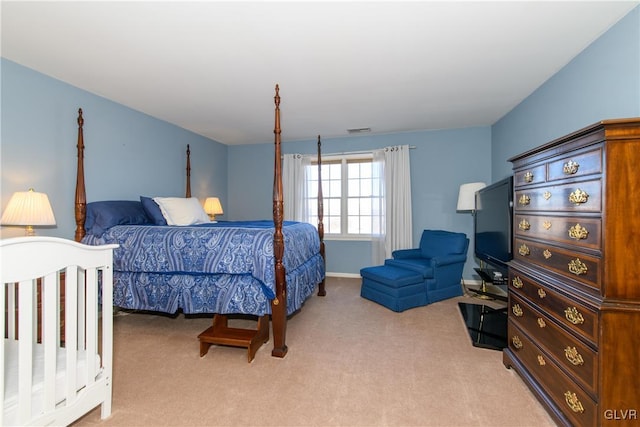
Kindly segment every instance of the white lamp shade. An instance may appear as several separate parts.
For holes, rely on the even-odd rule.
[[[204,209],[207,214],[212,215],[223,214],[223,209],[221,205],[220,201],[218,197],[207,197],[204,204]]]
[[[482,188],[486,187],[486,184],[482,182],[476,182],[472,183],[467,183],[460,186],[457,205],[457,211],[471,211],[475,210],[475,193]]]
[[[46,226],[47,225],[56,225],[54,214],[47,195],[43,193],[36,192],[31,189],[29,191],[21,192],[15,192],[12,196],[4,212],[0,221],[2,225]]]

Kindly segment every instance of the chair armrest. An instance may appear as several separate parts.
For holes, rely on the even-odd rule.
[[[459,263],[465,263],[467,258],[467,254],[457,254],[453,255],[449,255],[431,258],[431,266],[441,266]]]
[[[421,250],[417,248],[413,249],[404,249],[396,250],[392,252],[393,259],[421,258],[422,258],[421,254]]]

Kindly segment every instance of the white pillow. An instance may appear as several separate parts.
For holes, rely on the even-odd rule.
[[[210,222],[210,220],[197,198],[159,197],[152,198],[158,205],[168,225],[176,225],[180,226],[197,224]]]

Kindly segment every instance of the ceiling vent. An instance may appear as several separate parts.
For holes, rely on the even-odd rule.
[[[371,132],[371,128],[369,127],[365,127],[361,128],[355,128],[347,129],[347,131],[349,134],[362,133],[366,133]]]

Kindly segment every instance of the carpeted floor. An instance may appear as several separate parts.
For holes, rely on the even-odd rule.
[[[110,419],[101,421],[99,407],[77,422],[76,426],[160,426],[200,425],[205,426],[528,426],[542,427],[555,425],[515,372],[504,367],[501,352],[472,346],[458,307],[459,301],[483,303],[477,299],[465,296],[398,313],[359,297],[360,279],[328,278],[326,297],[311,296],[301,311],[289,319],[287,333],[288,355],[283,359],[271,357],[271,341],[261,348],[252,363],[247,363],[246,349],[214,346],[200,359],[197,335],[210,325],[210,318],[167,317],[147,314],[122,313],[114,318],[114,356],[113,410]]]

